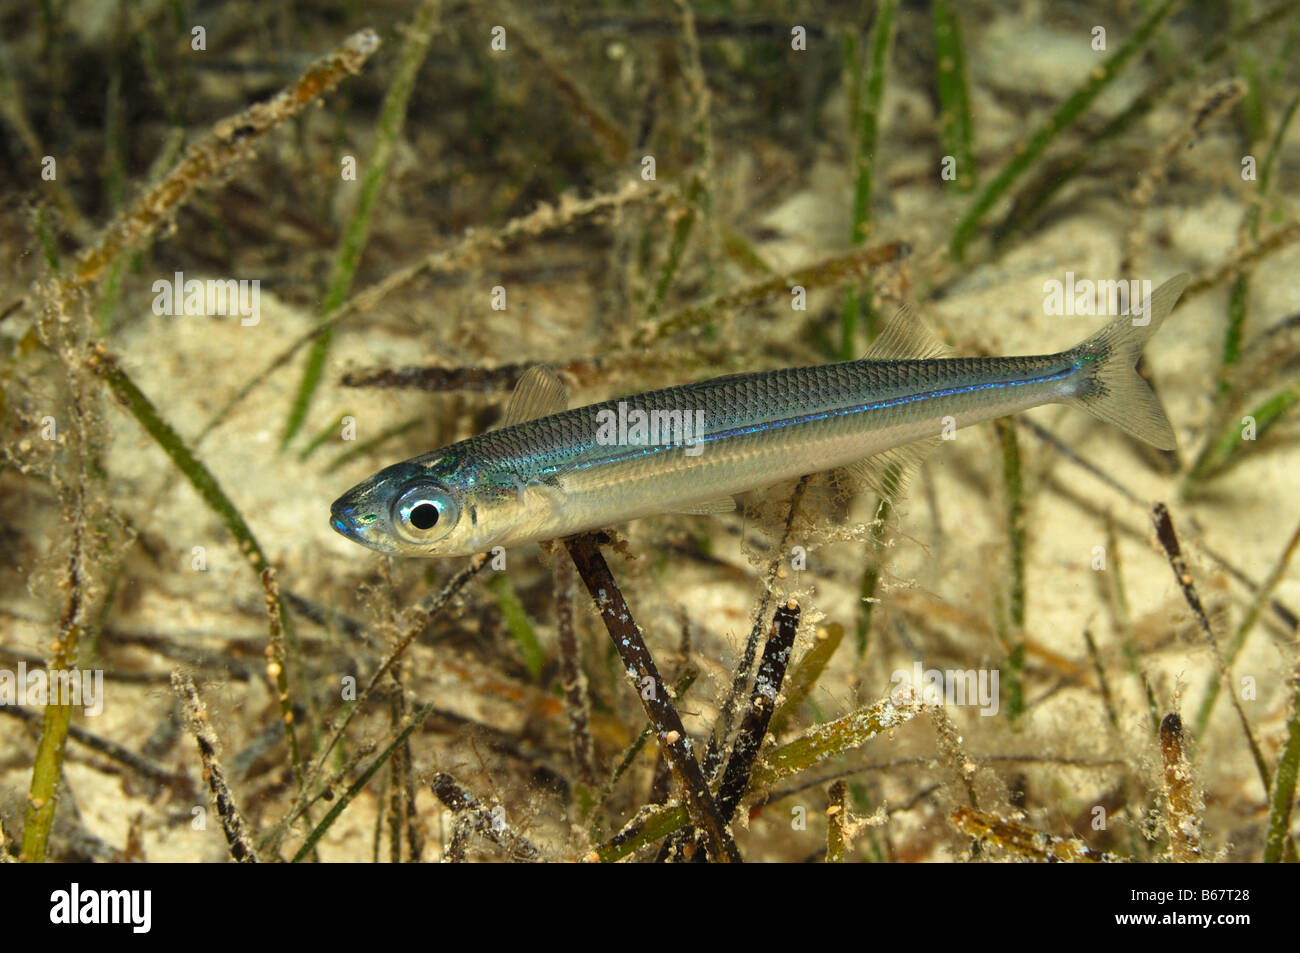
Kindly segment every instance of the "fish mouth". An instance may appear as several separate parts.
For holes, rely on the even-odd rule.
[[[384,551],[381,547],[376,546],[367,530],[370,524],[376,522],[377,514],[369,512],[367,508],[358,506],[355,493],[350,491],[331,503],[330,514],[330,527],[341,535],[350,540],[378,551]]]
[[[356,509],[349,502],[348,497],[344,496],[334,501],[330,509],[330,525],[337,532],[345,537],[359,542],[358,529],[353,517]]]

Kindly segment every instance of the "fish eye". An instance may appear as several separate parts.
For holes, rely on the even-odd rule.
[[[400,533],[412,542],[425,543],[436,541],[451,531],[458,519],[458,509],[450,494],[441,485],[421,483],[410,487],[401,494],[393,505],[393,522]]]
[[[408,520],[419,529],[424,530],[430,529],[436,524],[441,512],[436,503],[425,501],[420,501],[409,511]]]

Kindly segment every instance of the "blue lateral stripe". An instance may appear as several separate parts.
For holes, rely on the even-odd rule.
[[[861,413],[876,411],[923,401],[989,390],[1053,382],[1067,377],[1077,369],[1074,364],[1048,374],[1020,380],[1000,381],[967,384],[921,393],[901,396],[873,402],[715,432],[696,439],[696,445],[727,439]],[[542,467],[536,472],[541,476],[570,471],[584,470],[605,464],[624,461],[664,451],[683,449],[683,444],[653,444],[642,446],[629,445],[620,447],[618,453],[584,462],[557,464]]]

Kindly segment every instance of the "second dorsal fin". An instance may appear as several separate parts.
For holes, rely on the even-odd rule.
[[[567,410],[568,400],[567,391],[553,366],[546,364],[539,364],[531,367],[520,377],[512,394],[501,426],[505,427]]]
[[[948,357],[951,351],[919,317],[911,306],[904,304],[883,322],[880,332],[863,356],[863,360],[913,360]]]

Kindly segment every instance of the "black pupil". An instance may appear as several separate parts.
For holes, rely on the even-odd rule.
[[[410,511],[409,520],[417,529],[426,530],[431,528],[437,523],[440,514],[438,509],[433,503],[421,502]]]

